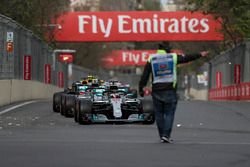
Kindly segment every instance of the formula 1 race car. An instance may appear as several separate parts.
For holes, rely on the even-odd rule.
[[[73,117],[75,109],[75,103],[77,98],[82,94],[84,94],[85,90],[89,87],[86,85],[81,84],[83,83],[78,82],[74,82],[73,84],[72,82],[72,87],[71,91],[70,91],[66,94],[62,94],[61,97],[61,104],[60,113],[66,117]]]
[[[75,105],[75,98],[80,95],[84,92],[87,87],[88,89],[88,85],[85,85],[80,82],[76,82],[72,83],[72,88],[68,88],[61,92],[58,92],[54,93],[53,98],[53,111],[56,112],[60,112],[62,116],[63,115],[67,117],[72,116],[73,116],[73,113]]]
[[[124,87],[121,91],[118,86],[113,85],[107,89],[98,87],[89,89],[87,89],[85,96],[82,96],[82,98],[78,98],[76,102],[75,113],[74,117],[76,122],[80,124],[86,124],[102,122],[142,122],[146,124],[153,124],[155,120],[153,109],[152,101],[150,97],[144,98],[137,98],[137,96],[132,93],[128,91],[124,91]]]
[[[54,94],[55,100],[53,101],[57,101],[59,102],[56,102],[60,104],[58,108],[59,108],[59,112],[66,117],[72,117],[74,116],[76,100],[79,98],[86,98],[85,91],[87,88],[98,87],[99,87],[98,79],[92,79],[91,81],[89,80],[88,82],[82,81],[77,81],[72,83],[72,88],[66,93],[56,93]]]
[[[69,93],[71,91],[68,87],[67,89],[63,90],[65,91],[59,92],[54,93],[53,98],[53,111],[56,112],[60,112],[61,108],[61,100],[63,95],[64,97],[64,95]]]

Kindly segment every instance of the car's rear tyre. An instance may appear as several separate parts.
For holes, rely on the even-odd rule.
[[[56,102],[53,102],[53,110],[54,112],[58,112],[55,104],[54,103]]]
[[[65,111],[64,116],[68,118],[70,117],[70,115],[68,109],[65,109]]]
[[[60,110],[60,114],[64,116],[65,114],[65,99],[62,99],[66,97],[62,97]]]
[[[74,121],[77,122],[78,122],[78,118],[77,114],[78,116],[78,111],[75,111],[74,114]]]
[[[151,97],[149,96],[145,97],[144,99],[142,99],[141,103],[142,101],[142,108],[143,114],[145,114],[145,116],[148,116],[144,119],[146,120],[142,123],[147,124],[153,124],[155,121],[155,117],[153,107],[153,102]]]
[[[79,122],[79,116],[80,106],[80,102],[78,101],[75,105],[74,116],[74,120],[75,122]]]
[[[58,98],[60,98],[58,93],[57,93],[53,95],[53,111],[56,112],[60,112],[60,110],[59,110],[57,105],[55,104],[60,104],[60,99]]]

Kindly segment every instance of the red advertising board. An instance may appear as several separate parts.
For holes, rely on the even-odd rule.
[[[44,67],[44,83],[47,84],[51,84],[51,65],[49,64],[45,64]]]
[[[105,67],[124,66],[144,66],[148,59],[150,54],[152,54],[156,53],[156,50],[116,50],[114,51],[113,51],[108,55],[102,59],[102,62]]]
[[[222,72],[216,72],[216,88],[221,88],[222,86]]]
[[[151,54],[154,54],[158,51],[156,50],[114,50],[103,58],[102,59],[102,65],[107,68],[119,66],[144,66],[146,63],[148,59]],[[174,49],[170,52],[181,54],[183,54],[182,50],[178,50]]]
[[[112,41],[187,41],[214,41],[223,40],[223,35],[219,31],[221,28],[221,24],[210,15],[205,15],[201,13],[197,12],[192,13],[187,11],[166,12],[154,11],[130,11],[126,12],[69,12],[62,15],[56,22],[56,24],[60,25],[60,29],[55,29],[54,35],[56,40],[62,42],[81,42]]]
[[[26,55],[24,56],[23,67],[23,79],[26,80],[31,80],[31,69],[32,57],[30,55]]]
[[[241,80],[241,65],[237,64],[235,65],[234,66],[234,83],[236,84],[240,84]]]
[[[72,63],[73,61],[73,54],[67,53],[61,53],[59,56],[59,61],[65,63]]]
[[[61,72],[58,72],[58,86],[59,88],[63,88],[64,86],[64,76],[63,72],[59,71]]]

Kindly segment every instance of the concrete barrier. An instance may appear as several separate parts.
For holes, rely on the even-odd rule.
[[[0,80],[0,106],[7,104],[9,104],[11,100],[11,92],[10,94],[11,90],[11,80]]]
[[[206,100],[204,101],[208,100],[208,90],[204,89],[205,90],[199,90],[192,88],[190,88],[190,90],[189,95],[193,98],[191,99],[198,100]]]
[[[54,93],[60,91],[62,91],[62,89],[57,87],[53,85],[50,85],[35,81],[15,80],[0,80],[0,106],[10,104],[15,102],[22,101],[37,99],[52,99]]]

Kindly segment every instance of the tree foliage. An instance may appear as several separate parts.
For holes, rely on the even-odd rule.
[[[161,10],[161,4],[159,0],[144,0],[143,2],[144,10],[151,11],[157,11]]]
[[[249,29],[250,21],[250,1],[248,0],[223,0],[225,1],[219,0],[188,0],[189,8],[187,9],[194,11],[201,11],[205,13],[206,14],[213,14],[215,18],[221,21],[222,27],[222,33],[224,34],[225,38],[225,42],[231,46],[232,47],[241,42],[246,38],[250,38],[250,27]]]
[[[58,15],[59,14],[66,10],[68,6],[70,1],[68,0],[1,0],[0,3],[0,14],[6,15],[7,16],[18,22],[27,28],[31,30],[40,37],[42,38],[44,37],[44,33],[46,33],[51,30],[52,27],[49,26],[53,19],[57,17]]]

